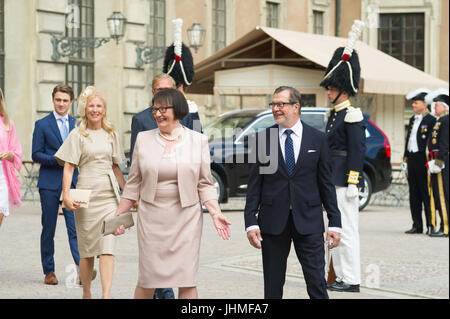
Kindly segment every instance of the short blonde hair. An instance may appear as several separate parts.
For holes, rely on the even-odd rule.
[[[163,79],[168,79],[172,82],[173,88],[176,88],[176,83],[174,79],[169,75],[165,73],[162,73],[155,76],[152,81],[152,90],[154,89],[157,82]]]
[[[107,119],[107,103],[106,99],[102,93],[93,87],[90,87],[91,89],[86,97],[86,102],[83,109],[85,109],[94,98],[99,98],[103,103],[105,108],[105,112],[102,118],[102,128],[106,130],[110,136],[115,133],[115,129],[113,125]],[[82,136],[88,137],[89,135],[86,129],[87,129],[88,119],[85,110],[80,115],[80,122],[79,131]]]

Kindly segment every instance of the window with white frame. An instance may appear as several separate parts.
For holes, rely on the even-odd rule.
[[[280,27],[279,26],[279,3],[269,2],[270,1],[266,2],[266,26],[276,28]]]
[[[313,10],[313,23],[314,21],[313,29],[313,33],[316,34],[324,34],[324,13],[323,11]]]
[[[95,81],[94,76],[95,52],[95,48],[85,48],[69,58],[69,61],[66,65],[66,84],[73,88],[75,99],[79,96],[83,89],[90,85],[94,85]],[[94,26],[94,0],[69,0],[69,5],[77,6],[80,16],[79,18],[80,24],[77,26],[66,28],[66,34],[70,37],[95,37]],[[73,103],[71,112],[75,116],[77,115],[76,108],[76,103]]]
[[[424,69],[425,26],[425,18],[424,13],[388,13],[384,14],[380,14],[378,36],[378,49],[398,59],[423,71]]]
[[[212,54],[222,49],[226,46],[226,0],[212,0]]]
[[[166,0],[149,0],[150,8],[150,16],[148,32],[148,37],[147,42],[149,46],[156,47],[164,47],[166,42]],[[164,59],[159,59],[149,65],[149,78],[152,82],[153,77],[161,73],[162,73]]]

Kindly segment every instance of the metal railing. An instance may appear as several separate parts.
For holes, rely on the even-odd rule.
[[[22,161],[22,167],[19,173],[19,177],[22,185],[21,184],[22,197],[22,201],[39,201],[39,194],[37,186],[37,182],[39,173],[39,164],[32,161]]]
[[[391,185],[386,190],[373,194],[369,204],[370,205],[397,207],[409,207],[409,191],[405,172],[397,168],[393,168],[392,173],[393,177]],[[37,182],[39,173],[39,164],[31,161],[24,161],[20,173],[19,173],[22,184],[22,201],[39,201],[39,194],[37,186]]]
[[[409,207],[409,190],[407,181],[407,177],[405,172],[399,168],[394,167],[392,173],[392,183],[386,190],[373,194],[369,205],[387,206],[394,207]]]

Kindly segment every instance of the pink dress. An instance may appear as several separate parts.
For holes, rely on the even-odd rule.
[[[8,194],[7,201],[0,199],[0,212],[8,217],[10,209],[21,204],[20,182],[17,177],[15,170],[20,171],[22,163],[22,148],[15,129],[14,122],[9,119],[9,128],[7,131],[4,122],[4,118],[0,114],[0,152],[8,150],[13,152],[13,162],[6,160],[0,161],[0,168],[2,172],[0,180],[0,188],[3,195]],[[3,189],[8,190],[6,193]]]

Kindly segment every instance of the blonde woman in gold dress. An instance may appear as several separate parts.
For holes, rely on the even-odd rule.
[[[90,289],[95,257],[99,256],[101,284],[102,283],[102,298],[110,298],[114,266],[114,249],[115,237],[111,235],[103,237],[101,233],[101,227],[104,220],[115,213],[119,202],[119,186],[123,189],[125,182],[118,164],[126,159],[121,147],[118,134],[106,118],[107,103],[103,95],[93,87],[87,87],[79,97],[78,111],[81,121],[80,125],[73,129],[55,156],[59,163],[64,166],[63,185],[63,202],[67,209],[75,211],[75,219],[80,257],[80,277],[83,287],[83,298],[92,298]],[[69,197],[70,185],[75,167],[79,169],[77,189],[91,190],[89,208],[80,208],[78,204],[72,201]]]

